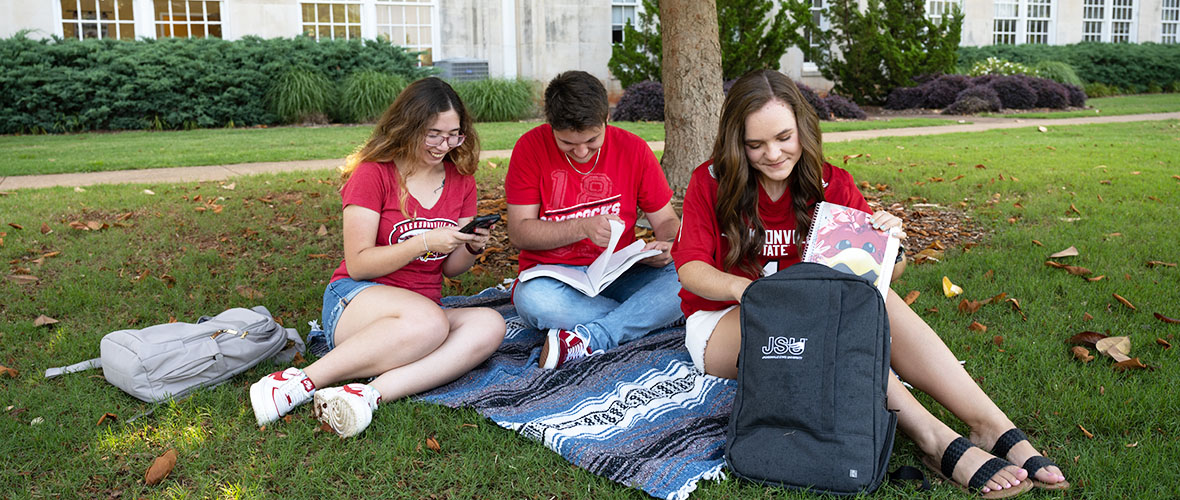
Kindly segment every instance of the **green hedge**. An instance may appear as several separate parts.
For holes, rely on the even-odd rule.
[[[412,80],[432,73],[430,68],[417,68],[415,56],[403,48],[378,40],[318,41],[304,37],[289,39],[248,37],[234,41],[215,39],[144,39],[136,41],[52,39],[34,40],[20,34],[0,41],[0,119],[0,133],[28,133],[128,129],[168,129],[273,124],[280,118],[267,106],[267,94],[273,81],[293,67],[306,67],[337,83],[355,71],[371,70],[400,75]]]
[[[1013,45],[997,45],[982,47],[960,47],[958,53],[958,68],[969,68],[976,62],[992,57],[1033,66],[1042,61],[1062,61],[1073,67],[1080,78],[1086,82],[1097,83],[1138,92],[1146,92],[1150,88],[1167,88],[1175,82],[1180,82],[1180,44],[1158,44],[1154,43],[1126,44],[1086,42],[1072,45],[1043,45],[1035,44]]]

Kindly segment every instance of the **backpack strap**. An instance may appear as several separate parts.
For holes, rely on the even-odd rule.
[[[45,378],[48,379],[54,378],[65,374],[88,370],[102,367],[101,358],[94,358],[89,360],[84,361],[66,366],[50,368],[46,369],[45,374]]]

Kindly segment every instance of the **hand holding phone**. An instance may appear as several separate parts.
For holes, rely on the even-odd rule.
[[[476,217],[465,226],[458,231],[460,232],[469,234],[474,233],[476,228],[488,228],[500,220],[501,216],[497,213],[482,215]]]

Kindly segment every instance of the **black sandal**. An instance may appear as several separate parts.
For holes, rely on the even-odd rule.
[[[977,493],[981,498],[990,499],[1006,498],[1023,493],[1032,487],[1032,483],[1024,482],[1009,488],[994,490],[984,493],[979,492],[995,474],[1004,468],[1013,464],[1004,459],[993,457],[980,466],[972,476],[966,487],[951,479],[954,469],[961,458],[970,448],[975,447],[971,442],[962,437],[958,437],[947,446],[942,455],[941,462],[936,466],[931,456],[924,456],[922,460],[925,465],[935,471],[945,480],[969,493]]]
[[[1062,490],[1070,488],[1067,480],[1055,483],[1045,483],[1035,479],[1035,473],[1044,467],[1053,466],[1060,468],[1055,462],[1039,454],[1029,458],[1021,467],[1030,473],[1028,479],[1038,488],[1049,490]],[[1028,441],[1027,436],[1017,428],[1012,428],[1000,436],[993,447],[992,454],[1006,458],[1012,447],[1023,441]]]

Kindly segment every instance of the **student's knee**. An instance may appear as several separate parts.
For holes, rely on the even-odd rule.
[[[477,315],[474,319],[474,327],[478,332],[473,343],[473,348],[477,355],[489,356],[499,348],[503,341],[506,333],[506,326],[501,315],[494,310],[485,308],[476,309]]]
[[[513,303],[520,318],[528,325],[535,328],[547,323],[546,319],[560,313],[554,306],[559,302],[554,300],[560,293],[559,287],[560,283],[553,280],[543,278],[517,283],[513,292]]]
[[[450,330],[450,324],[446,315],[441,308],[423,308],[404,318],[406,321],[402,324],[409,325],[414,329],[415,337],[427,344],[441,345],[448,337]]]

